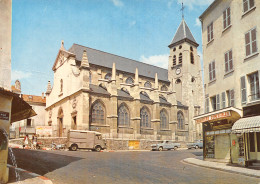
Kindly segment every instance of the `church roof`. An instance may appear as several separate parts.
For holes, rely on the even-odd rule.
[[[155,73],[159,74],[158,75],[158,79],[162,81],[169,82],[168,77],[168,70],[155,66],[144,63],[134,60],[123,57],[105,52],[91,48],[76,44],[73,44],[69,51],[70,52],[74,53],[76,56],[76,60],[81,62],[83,53],[84,50],[88,51],[87,52],[88,60],[90,64],[92,64],[109,68],[112,68],[114,62],[116,65],[116,70],[117,70],[133,74],[135,74],[135,71],[137,67],[140,75],[138,76],[142,76],[154,79],[155,77]]]
[[[171,47],[172,47],[185,41],[189,42],[197,47],[198,45],[198,44],[194,38],[187,24],[183,18],[181,22],[181,23],[178,28],[172,41],[170,45],[168,46]]]

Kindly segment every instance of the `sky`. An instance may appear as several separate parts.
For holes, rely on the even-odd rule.
[[[53,74],[52,68],[60,47],[62,39],[64,41],[64,45],[67,50],[75,43],[121,56],[165,68],[167,68],[168,64],[169,49],[168,46],[171,42],[178,27],[181,22],[182,18],[181,6],[182,0],[12,0],[12,85],[17,79],[21,81],[22,94],[39,95],[46,91],[48,81],[50,80],[53,85]],[[201,43],[201,26],[198,18],[213,0],[183,0],[184,6],[184,17],[194,37],[199,45],[198,49],[200,56],[202,52]]]

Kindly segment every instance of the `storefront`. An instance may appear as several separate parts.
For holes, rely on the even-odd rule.
[[[221,162],[231,162],[231,151],[232,139],[231,130],[233,125],[242,115],[242,111],[238,109],[231,107],[228,108],[194,117],[194,120],[198,123],[202,123],[203,131],[203,156],[204,160],[210,160],[212,159],[217,160]]]
[[[260,160],[260,104],[258,104],[249,106],[243,108],[243,118],[240,119],[233,125],[232,130],[232,134],[235,135],[234,138],[233,142],[235,143],[237,140],[237,150],[236,154],[233,154],[233,158],[232,159],[241,165],[246,166],[246,167],[250,165],[255,162],[259,162]]]

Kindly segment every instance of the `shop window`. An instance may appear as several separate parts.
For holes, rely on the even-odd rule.
[[[230,11],[230,7],[226,9],[223,13],[223,29],[225,29],[229,26],[231,25],[231,17],[230,13],[231,15]]]
[[[260,98],[259,85],[259,79],[258,72],[257,72],[255,73],[254,73],[248,76],[249,77],[250,87],[250,93],[249,97],[250,101],[258,100]]]
[[[256,132],[257,146],[257,152],[260,152],[260,132]]]
[[[255,5],[254,4],[254,0],[243,0],[243,7],[244,13],[245,13],[252,9]]]
[[[249,134],[249,140],[250,148],[250,152],[255,152],[255,145],[254,132],[250,133]]]
[[[206,136],[205,139],[206,137],[205,144],[205,157],[208,158],[214,158],[215,156],[215,136]]]

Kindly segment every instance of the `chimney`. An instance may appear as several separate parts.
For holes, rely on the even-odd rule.
[[[46,95],[49,95],[51,93],[52,89],[50,81],[48,81],[47,90],[46,91]]]
[[[44,99],[45,98],[44,93],[43,91],[42,93],[42,99]]]

